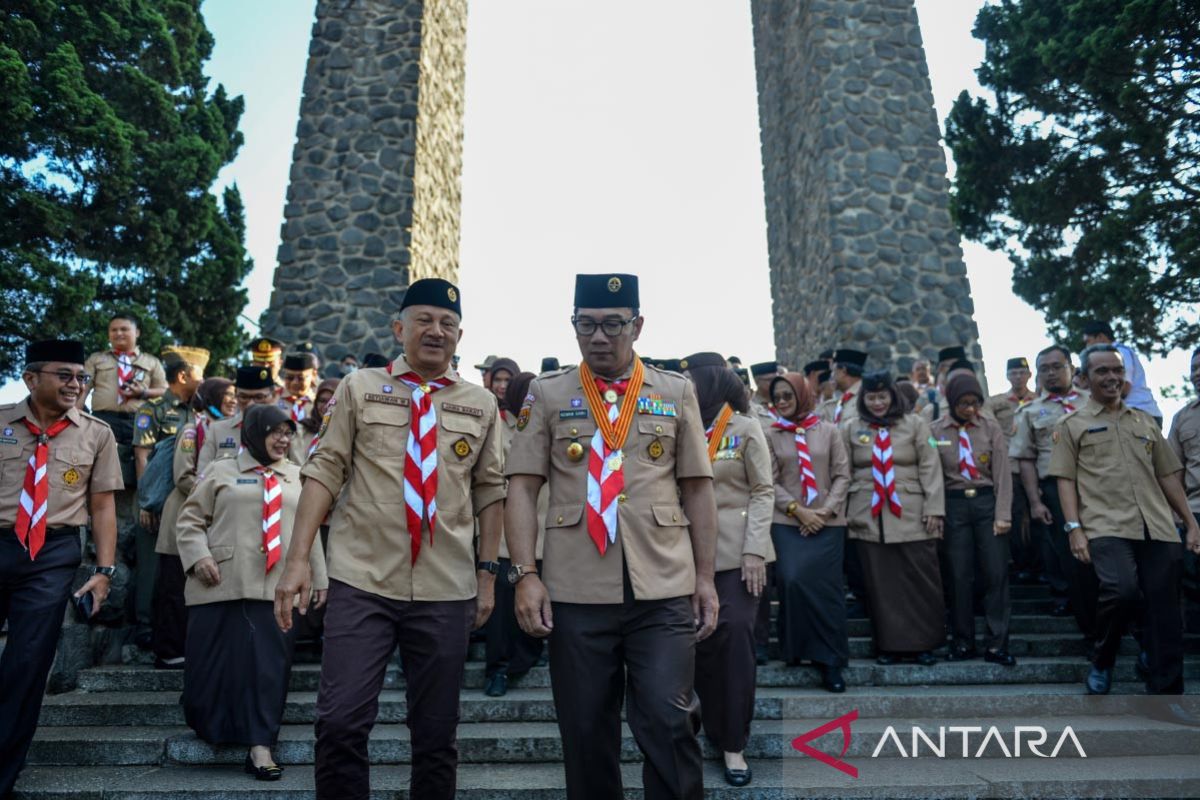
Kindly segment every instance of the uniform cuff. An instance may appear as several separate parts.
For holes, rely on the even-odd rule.
[[[476,516],[495,502],[502,501],[506,498],[506,488],[503,486],[490,486],[472,490],[472,501]]]

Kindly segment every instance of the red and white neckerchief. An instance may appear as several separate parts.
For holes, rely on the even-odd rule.
[[[306,395],[300,395],[287,398],[290,405],[290,415],[293,422],[299,423],[308,416],[307,411],[307,406],[313,402],[313,399]]]
[[[117,362],[118,384],[122,386],[132,381],[134,377],[134,361],[137,356],[136,351],[121,351],[113,350],[112,353]],[[118,391],[117,395],[119,404],[126,403],[126,398]]]
[[[15,529],[18,540],[28,551],[32,562],[44,544],[47,524],[46,519],[48,511],[48,480],[47,473],[49,441],[69,426],[69,418],[63,417],[51,425],[45,432],[26,418],[22,420],[31,433],[36,437],[35,449],[29,460],[20,497]]]
[[[971,441],[967,431],[969,424],[964,424],[958,427],[959,462],[958,466],[961,477],[970,481],[979,480],[980,474],[974,459]]]
[[[397,378],[412,390],[411,404],[413,413],[406,449],[404,494],[406,509],[406,520],[411,542],[411,563],[415,564],[421,547],[421,532],[424,522],[428,523],[432,545],[437,512],[436,499],[438,482],[437,417],[431,394],[454,383],[449,377],[425,382],[417,373],[409,371]]]
[[[581,386],[592,415],[596,420],[597,428],[590,443],[587,484],[587,507],[586,511],[588,534],[602,556],[606,553],[607,546],[616,541],[618,526],[618,505],[624,488],[623,449],[636,409],[636,402],[619,405],[620,397],[631,395],[636,399],[640,392],[644,377],[644,367],[635,355],[633,371],[629,379],[609,382],[594,376],[585,362],[579,369]]]
[[[281,527],[282,493],[279,481],[272,469],[264,466],[257,466],[253,470],[261,475],[263,480],[262,545],[262,549],[266,556],[265,572],[269,572],[281,558]]]
[[[874,482],[871,511],[873,517],[881,516],[885,499],[891,513],[898,519],[901,515],[901,505],[895,483],[895,475],[893,459],[893,451],[888,427],[872,425],[876,432],[872,453],[872,471]]]
[[[1075,402],[1079,399],[1078,393],[1073,390],[1065,395],[1051,393],[1047,396],[1050,401],[1059,403],[1065,412],[1070,413],[1076,410]]]
[[[1025,397],[1020,397],[1014,394],[1009,394],[1008,401],[1017,403],[1017,410],[1019,410],[1034,399],[1035,395],[1029,395]]]
[[[835,408],[834,419],[834,423],[836,424],[841,422],[842,417],[845,404],[853,398],[854,394],[852,391],[846,391],[839,400]]]
[[[805,505],[811,505],[819,495],[819,491],[812,462],[811,455],[806,439],[806,431],[819,424],[820,418],[814,414],[810,413],[798,424],[781,418],[774,423],[772,427],[792,432],[794,436],[802,487],[805,491]]]
[[[205,414],[198,414],[196,423],[195,434],[195,449],[193,457],[194,464],[198,463],[198,458],[205,440],[209,423],[209,417]]]

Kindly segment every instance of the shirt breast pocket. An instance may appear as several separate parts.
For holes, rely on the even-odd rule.
[[[674,464],[676,447],[676,422],[675,418],[657,417],[642,417],[637,420],[636,425],[638,433],[637,458],[641,463],[659,466]]]
[[[442,428],[439,444],[442,458],[447,459],[447,463],[469,466],[475,464],[479,456],[479,450],[483,440],[483,430],[482,421],[472,416],[443,411],[439,416],[439,421]]]
[[[1084,432],[1079,443],[1079,458],[1093,466],[1103,467],[1114,464],[1119,460],[1116,450],[1117,437],[1111,429],[1097,432]]]
[[[1183,453],[1187,462],[1191,462],[1200,461],[1200,427],[1189,430],[1185,430],[1181,432],[1179,439]]]
[[[48,478],[51,486],[82,491],[86,491],[94,462],[94,454],[83,448],[55,448],[47,464]]]
[[[361,414],[361,424],[357,433],[359,445],[364,452],[377,456],[402,457],[406,453],[410,415],[409,407],[367,403]]]

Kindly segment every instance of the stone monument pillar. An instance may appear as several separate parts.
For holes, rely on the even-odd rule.
[[[289,343],[312,340],[327,361],[371,351],[390,355],[397,350],[389,328],[409,281],[434,276],[456,280],[458,264],[467,0],[318,0],[303,92],[272,298],[263,316],[263,332]]]
[[[933,356],[941,346],[964,344],[977,362],[982,356],[958,234],[948,213],[947,172],[914,0],[752,0],[776,351],[779,359],[795,368],[827,347],[844,346],[869,351],[868,368],[893,368],[904,357]]]

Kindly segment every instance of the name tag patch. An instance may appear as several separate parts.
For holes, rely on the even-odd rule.
[[[585,409],[574,409],[570,410],[560,410],[559,415],[560,419],[573,419],[577,418],[584,419],[588,418],[588,411]]]
[[[364,400],[368,402],[375,402],[404,407],[410,406],[410,402],[408,398],[397,397],[390,394],[385,394],[365,393]]]
[[[227,437],[224,441],[218,444],[218,447],[222,449],[233,448],[237,446],[237,445],[233,437]]]
[[[484,415],[482,409],[467,407],[449,403],[443,403],[441,407],[443,411],[462,414],[480,418]]]
[[[1108,430],[1108,426],[1100,426],[1098,427],[1088,428],[1085,433],[1094,433],[1103,432]]]
[[[236,481],[238,485],[247,484],[257,484],[259,481],[255,478],[238,478]]]
[[[14,437],[7,436],[0,438],[0,444],[9,445],[15,445],[19,444],[19,440]]]

